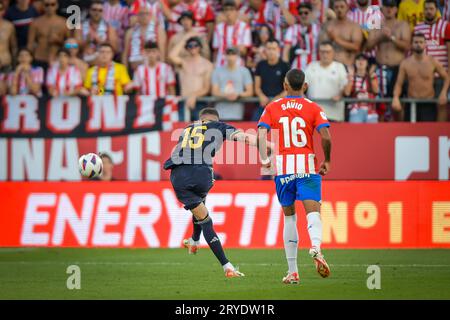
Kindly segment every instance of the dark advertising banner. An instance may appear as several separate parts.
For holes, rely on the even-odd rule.
[[[176,97],[168,97],[164,99],[156,99],[151,96],[93,96],[85,98],[75,97],[39,98],[29,95],[21,96],[5,96],[1,98],[0,117],[0,136],[7,137],[90,137],[120,135],[158,130],[162,130],[167,124],[163,125],[163,122],[172,122],[173,118],[177,121],[177,110],[176,106],[178,102]],[[174,117],[170,113],[174,113]]]

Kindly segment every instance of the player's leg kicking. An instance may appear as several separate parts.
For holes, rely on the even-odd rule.
[[[222,265],[226,277],[241,277],[245,275],[234,268],[225,255],[224,251],[218,236],[214,229],[212,220],[208,213],[206,206],[202,202],[198,206],[191,210],[196,220],[195,224],[199,225],[206,241],[216,257]]]
[[[183,166],[172,169],[170,179],[178,200],[184,204],[184,208],[191,211],[193,215],[194,230],[191,238],[186,240],[186,245],[191,253],[196,253],[199,242],[200,235],[203,231],[203,236],[216,257],[222,265],[226,277],[240,277],[245,275],[238,271],[229,261],[226,257],[220,241],[214,229],[212,220],[204,203],[207,195],[213,184],[210,168],[202,166]],[[211,175],[211,179],[207,179],[208,175]]]

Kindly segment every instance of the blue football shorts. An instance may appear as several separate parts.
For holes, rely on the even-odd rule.
[[[282,206],[290,206],[297,200],[313,200],[321,203],[321,187],[322,177],[318,174],[289,174],[287,175],[281,175],[275,177],[276,190],[279,201]]]

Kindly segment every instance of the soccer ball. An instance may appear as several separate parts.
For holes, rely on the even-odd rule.
[[[101,159],[97,154],[93,153],[87,153],[89,154],[82,155],[79,159],[79,170],[82,176],[90,178],[94,178],[100,176],[102,172],[103,168],[103,164]]]

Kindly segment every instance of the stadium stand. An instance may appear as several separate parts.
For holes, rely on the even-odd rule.
[[[260,88],[268,87],[263,81],[274,81],[269,77],[260,77],[259,62],[270,67],[266,51],[272,40],[277,39],[279,43],[279,59],[271,60],[305,70],[315,70],[325,65],[319,51],[320,44],[329,41],[334,49],[334,63],[345,66],[347,90],[341,85],[336,96],[325,105],[330,105],[336,121],[363,121],[367,118],[350,116],[357,112],[369,110],[376,122],[400,121],[405,107],[414,109],[405,121],[422,121],[415,113],[424,103],[402,104],[401,112],[391,107],[391,100],[400,65],[411,53],[411,33],[424,33],[426,40],[426,54],[436,58],[448,72],[448,45],[450,34],[448,7],[438,1],[358,0],[354,1],[338,0],[263,0],[227,0],[223,1],[203,0],[102,0],[73,2],[79,10],[72,11],[67,1],[47,0],[42,1],[14,0],[0,2],[0,25],[3,31],[0,35],[0,94],[19,95],[24,94],[60,96],[71,95],[119,95],[131,93],[154,95],[159,98],[174,94],[180,97],[178,110],[172,108],[180,120],[194,120],[206,101],[214,107],[218,102],[222,113],[231,119],[255,121],[270,97],[263,95]],[[245,91],[229,79],[222,84],[223,97],[212,93],[217,73],[228,73],[225,59],[230,48],[237,48],[239,70],[246,68],[253,78],[251,91]],[[434,106],[437,101],[435,121],[447,121],[449,106],[445,98],[448,94],[443,87],[445,80],[435,76],[431,81],[435,93],[409,92],[404,85],[401,98],[418,99]],[[109,44],[113,51],[113,60],[106,65],[99,55],[102,44]],[[69,50],[68,67],[59,67],[60,62],[63,48]],[[357,68],[356,57],[367,57],[367,72]],[[347,103],[346,98],[378,99],[368,103]],[[313,98],[324,98],[312,87],[309,95]],[[27,66],[29,58],[24,48],[34,57],[31,66]],[[199,72],[190,72],[188,66],[206,66],[195,69]],[[244,107],[235,110],[227,109],[227,105]],[[159,50],[147,50],[151,42]],[[217,70],[208,65],[205,60],[209,60]],[[375,92],[371,87],[375,82],[378,88]],[[221,98],[233,103],[220,103]],[[413,21],[410,16],[420,17]]]

